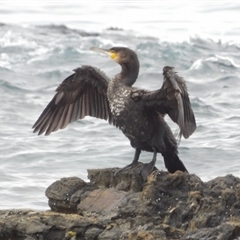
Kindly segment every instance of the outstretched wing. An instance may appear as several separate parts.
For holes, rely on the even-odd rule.
[[[163,69],[163,73],[164,79],[161,89],[154,91],[138,91],[138,93],[133,93],[137,96],[133,96],[134,98],[139,100],[143,100],[146,108],[155,109],[162,114],[168,114],[173,121],[178,124],[180,130],[179,137],[184,136],[184,138],[188,138],[196,129],[196,123],[194,114],[191,105],[186,85],[185,80],[174,72],[172,67],[165,66]]]
[[[181,77],[175,72],[173,71],[173,67],[169,67],[167,66],[163,68],[164,83],[163,81],[162,91],[164,91],[169,99],[169,104],[170,102],[171,109],[168,113],[168,114],[173,121],[179,125],[180,129],[180,139],[183,134],[184,138],[187,138],[195,131],[196,127],[196,123],[194,114],[191,105],[189,97],[185,80]],[[172,94],[175,90],[176,94]],[[169,97],[173,95],[174,97]]]
[[[106,75],[95,67],[87,66],[83,66],[74,70],[75,73],[66,78],[59,86],[56,90],[56,94],[46,107],[38,119],[33,126],[34,132],[38,132],[39,135],[45,132],[46,136],[57,130],[65,128],[68,124],[86,116],[90,116],[107,120],[110,124],[114,124],[107,97],[107,89],[109,80]]]

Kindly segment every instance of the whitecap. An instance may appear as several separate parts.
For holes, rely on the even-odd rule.
[[[18,33],[13,32],[10,30],[4,34],[2,38],[0,38],[0,46],[4,48],[7,47],[14,47],[19,46],[27,48],[33,48],[37,47],[37,43],[33,40],[30,40],[24,37]]]
[[[211,62],[220,64],[225,66],[230,67],[240,68],[240,65],[236,64],[232,58],[218,55],[214,55],[216,56],[210,57],[205,59],[206,62]]]

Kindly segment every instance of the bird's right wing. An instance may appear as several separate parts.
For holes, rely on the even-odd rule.
[[[188,138],[196,129],[196,123],[194,114],[191,105],[185,80],[174,71],[173,67],[165,66],[163,70],[164,81],[161,89],[166,95],[169,101],[171,109],[168,114],[173,121],[179,125],[180,130],[179,137],[184,136],[184,138]]]
[[[107,120],[110,124],[114,124],[107,97],[107,91],[109,79],[104,73],[95,67],[87,66],[83,66],[74,70],[75,73],[66,78],[59,86],[56,90],[56,94],[46,107],[38,119],[33,126],[34,132],[38,132],[39,135],[45,132],[46,136],[57,130],[65,128],[68,124],[79,119],[89,116]]]
[[[194,114],[191,105],[188,93],[186,84],[184,79],[177,74],[177,73],[173,71],[173,67],[167,66],[163,68],[163,73],[164,79],[162,87],[158,90],[153,91],[139,90],[135,93],[133,93],[133,98],[136,100],[143,100],[145,108],[154,109],[163,115],[168,114],[173,121],[178,124],[180,130],[179,137],[180,139],[183,134],[184,138],[188,138],[196,129],[196,123]]]

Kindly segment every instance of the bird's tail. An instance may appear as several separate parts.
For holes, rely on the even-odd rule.
[[[167,169],[170,173],[173,173],[177,171],[178,170],[185,172],[188,172],[185,166],[181,160],[179,158],[176,152],[174,151],[168,151],[164,153],[163,154],[164,162]]]
[[[185,172],[188,172],[182,161],[179,159],[178,154],[178,145],[176,140],[170,128],[164,120],[162,116],[160,114],[158,120],[159,131],[157,131],[155,136],[157,136],[156,147],[153,148],[157,150],[157,152],[161,153],[164,159],[164,162],[167,169],[170,173],[174,173],[178,170]]]

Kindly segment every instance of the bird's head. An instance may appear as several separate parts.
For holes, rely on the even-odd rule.
[[[130,49],[125,47],[113,47],[109,49],[105,49],[94,47],[92,47],[91,50],[105,54],[109,56],[110,56],[110,58],[121,65],[123,64],[130,63],[137,60],[138,62],[138,59],[136,53]]]
[[[127,85],[131,86],[136,80],[138,76],[139,70],[139,61],[136,53],[132,50],[128,48],[124,47],[113,47],[109,49],[105,49],[94,47],[92,47],[91,50],[105,54],[111,57],[111,59],[121,65],[122,69],[121,74],[117,75],[121,80],[123,82]]]

